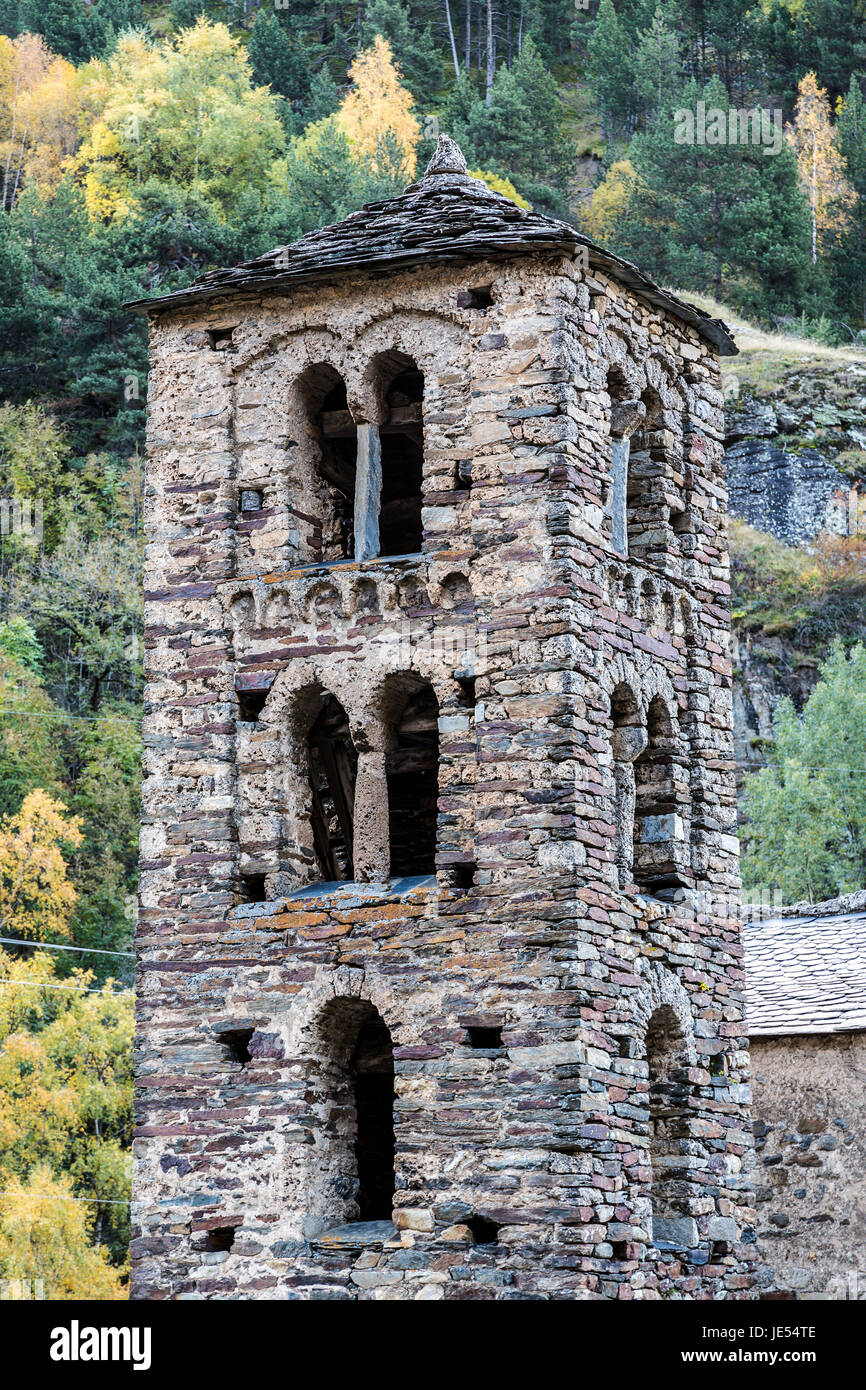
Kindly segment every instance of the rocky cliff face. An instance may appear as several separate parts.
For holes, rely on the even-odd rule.
[[[809,557],[829,537],[866,537],[866,362],[833,355],[812,359],[756,350],[731,361],[726,384],[726,449],[731,515],[792,549],[788,568],[801,564],[806,571]],[[829,579],[825,590],[798,594],[790,576],[783,604],[755,602],[763,584],[760,564],[752,566],[748,555],[749,535],[745,531],[733,547],[735,708],[736,757],[743,771],[761,764],[763,744],[772,737],[773,714],[782,696],[789,696],[800,709],[816,684],[819,664],[837,633],[850,641],[866,635],[866,575],[860,587],[854,574],[835,586]],[[779,564],[783,548],[778,546],[772,563]],[[766,575],[768,589],[776,576]]]
[[[861,526],[860,486],[866,471],[866,369],[846,361],[843,368],[831,361],[795,366],[787,373],[762,385],[731,377],[736,393],[729,395],[726,416],[727,464],[732,514],[792,546],[807,544],[822,532],[845,536],[857,533]]]

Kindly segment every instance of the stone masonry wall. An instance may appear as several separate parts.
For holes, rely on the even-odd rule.
[[[795,1298],[866,1299],[866,1139],[863,1122],[863,1098],[866,1091],[866,1035],[841,1033],[826,1036],[759,1038],[752,1041],[757,1172],[758,1247],[762,1290]]]
[[[511,263],[432,268],[184,309],[154,319],[149,404],[146,750],[140,910],[133,1295],[138,1298],[747,1298],[753,1285],[748,1067],[739,930],[716,900],[737,889],[721,405],[717,363],[696,333],[568,261],[526,257]],[[373,365],[396,351],[424,371],[424,553],[317,567],[305,557],[318,506],[311,437],[297,380],[323,361],[342,374],[355,422],[377,420]],[[340,1158],[339,1059],[322,1017],[356,1016],[366,1000],[378,1010],[394,1038],[396,1167],[394,1225],[354,1231]],[[436,876],[384,885],[380,773],[392,705],[408,680],[430,682],[439,704],[439,808]],[[313,695],[324,688],[342,701],[359,755],[357,810],[376,846],[356,884],[316,891],[303,745]],[[612,700],[628,686],[643,728],[651,705],[669,721],[669,811],[645,821],[641,863],[672,863],[682,890],[670,900],[642,897],[616,853],[622,818],[612,746]],[[648,404],[644,433],[633,439],[635,553],[626,560],[611,546],[609,366]],[[664,1102],[674,1110],[676,1214],[653,1222],[647,1027],[661,1015],[678,1043]],[[241,874],[264,875],[266,901],[241,903]],[[258,720],[240,719],[239,692],[268,691]],[[470,1027],[501,1027],[500,1047],[471,1048]],[[460,308],[460,291],[490,285],[491,308]],[[250,518],[239,510],[242,490],[259,490],[264,506]],[[248,1057],[233,1057],[230,1037],[246,1030]]]

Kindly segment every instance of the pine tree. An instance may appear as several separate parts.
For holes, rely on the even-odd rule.
[[[18,31],[42,35],[51,51],[78,63],[95,56],[101,52],[104,42],[104,29],[96,7],[90,8],[80,0],[19,0]]]
[[[679,40],[672,23],[672,13],[668,7],[658,4],[649,27],[640,33],[635,58],[635,89],[641,101],[643,121],[646,125],[657,112],[669,110],[676,92],[681,83],[680,74]]]
[[[846,308],[854,313],[861,322],[866,322],[866,107],[858,76],[852,74],[847,95],[839,104],[837,127],[840,152],[844,161],[846,179],[857,196],[848,210],[848,229],[843,244],[834,249],[832,261],[833,278],[839,295]]]
[[[471,79],[464,75],[452,90],[443,119],[444,128],[463,146],[470,162],[514,179],[519,190],[533,202],[555,198],[555,189],[564,187],[572,166],[574,153],[572,143],[562,132],[563,111],[556,83],[545,67],[534,41],[528,37],[511,68],[501,67],[496,76],[488,106],[474,90]]]
[[[618,139],[630,134],[634,129],[636,118],[634,91],[635,83],[634,48],[630,35],[614,8],[613,0],[601,0],[597,18],[588,44],[587,63],[587,75],[601,115],[602,134],[608,149],[612,149]]]
[[[247,54],[252,70],[253,81],[258,85],[269,85],[273,93],[282,97],[286,103],[288,120],[283,121],[291,131],[300,124],[301,112],[310,95],[310,73],[308,60],[297,34],[281,23],[276,14],[261,9],[256,16],[247,48]]]
[[[638,176],[627,212],[611,244],[667,283],[712,293],[720,299],[730,288],[747,308],[791,309],[800,304],[808,261],[808,223],[793,156],[785,140],[775,155],[764,154],[767,146],[744,144],[705,144],[678,142],[674,114],[661,116],[646,132],[635,137],[629,154]],[[716,77],[701,90],[693,81],[678,95],[677,108],[694,112],[700,98],[709,110],[721,109],[726,130],[728,105],[725,89]]]
[[[389,41],[404,82],[421,108],[429,108],[443,80],[442,57],[434,39],[430,25],[413,23],[407,5],[401,0],[373,0],[366,8],[363,29],[364,46],[371,46],[377,33]]]

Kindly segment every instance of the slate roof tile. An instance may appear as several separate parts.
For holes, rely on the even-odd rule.
[[[866,910],[839,914],[791,917],[743,923],[746,975],[747,1020],[750,1037],[844,1032],[866,1030]]]
[[[468,175],[465,161],[455,142],[442,135],[424,177],[395,198],[368,204],[339,222],[313,231],[290,245],[278,247],[250,261],[203,275],[190,285],[161,297],[132,301],[127,307],[149,313],[236,293],[305,285],[358,269],[381,274],[419,264],[502,259],[539,252],[572,253],[585,246],[588,263],[619,281],[649,302],[692,326],[724,356],[738,352],[725,324],[659,287],[629,262],[594,244],[568,224],[522,208]]]

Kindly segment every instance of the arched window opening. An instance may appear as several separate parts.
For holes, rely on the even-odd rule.
[[[373,1005],[362,999],[342,997],[329,1001],[320,1017],[318,1030],[321,1048],[322,1080],[320,1100],[323,1123],[312,1159],[314,1167],[307,1188],[327,1226],[338,1226],[349,1222],[391,1220],[395,1189],[394,1078],[393,1042],[387,1025]]]
[[[663,1004],[653,1012],[647,1028],[646,1041],[649,1087],[649,1141],[653,1238],[655,1243],[668,1243],[687,1248],[696,1244],[697,1232],[693,1219],[688,1216],[688,1199],[692,1195],[688,1157],[690,1084],[688,1076],[689,1057],[686,1043],[677,1014],[671,1005]]]
[[[676,767],[677,743],[670,713],[664,700],[657,696],[650,702],[647,714],[646,744],[634,763],[635,789],[635,846],[634,877],[638,885],[655,895],[683,884],[681,865],[684,834],[683,824],[677,808]]]
[[[646,746],[646,734],[643,728],[636,698],[628,684],[620,683],[611,696],[612,745],[614,780],[614,804],[615,826],[614,852],[618,886],[623,888],[634,880],[635,784],[634,762]]]
[[[316,518],[312,534],[311,556],[314,560],[329,561],[352,557],[354,552],[354,516],[357,457],[357,429],[348,407],[346,386],[339,374],[327,364],[318,364],[307,369],[298,384],[311,430],[319,445],[317,473],[325,489],[325,505],[321,516]]]
[[[392,737],[386,763],[389,808],[390,872],[393,877],[428,875],[435,871],[438,799],[438,704],[431,686],[415,684],[409,691],[399,716],[392,725]]]
[[[311,815],[314,849],[322,881],[329,882],[353,880],[353,826],[357,754],[351,735],[345,709],[334,696],[324,693],[320,710],[307,735],[307,744],[311,798]]]
[[[631,436],[644,414],[640,401],[628,398],[628,385],[624,375],[618,367],[612,365],[607,374],[606,386],[610,402],[610,426],[611,470],[609,483],[603,495],[603,505],[609,513],[612,549],[623,555],[628,554],[627,503]]]
[[[424,378],[412,359],[394,353],[390,359],[391,373],[382,384],[383,419],[380,426],[382,482],[379,521],[379,553],[384,556],[418,553],[422,547],[423,415]]]

